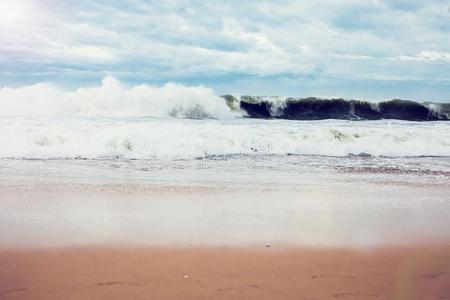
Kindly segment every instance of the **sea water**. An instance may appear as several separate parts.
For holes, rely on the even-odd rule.
[[[248,118],[245,112],[229,105],[209,89],[187,87],[171,84],[158,88],[146,86],[125,87],[112,78],[106,78],[100,87],[84,88],[69,92],[44,84],[15,89],[7,88],[0,89],[0,246],[99,245],[109,244],[128,245],[256,245],[363,246],[390,243],[431,242],[450,242],[450,200],[450,121],[417,122],[398,120],[355,121],[347,120],[321,120],[309,121]]]
[[[239,119],[216,120],[207,119],[199,120],[168,118],[47,117],[43,118],[3,117],[0,121],[0,244],[4,246],[125,245],[244,246],[248,245],[367,246],[390,243],[433,242],[448,242],[450,203],[448,199],[450,183],[450,127],[448,122],[364,121],[302,121]]]

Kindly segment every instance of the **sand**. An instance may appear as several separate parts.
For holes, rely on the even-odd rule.
[[[33,162],[33,168],[25,169],[20,161],[18,168],[8,165],[1,170],[0,195],[0,299],[158,299],[339,299],[450,300],[450,231],[448,189],[446,182],[421,184],[416,180],[392,183],[392,178],[380,177],[384,182],[375,182],[376,176],[357,175],[351,180],[336,183],[341,176],[332,176],[329,184],[322,185],[322,181],[300,181],[296,177],[286,185],[287,176],[266,176],[266,170],[261,172],[270,184],[261,184],[251,172],[246,174],[256,183],[248,183],[246,178],[233,183],[235,173],[229,172],[226,180],[201,185],[194,182],[154,183],[151,178],[144,184],[132,177],[128,182],[105,166],[106,179],[89,166],[81,169],[86,181],[104,179],[104,183],[83,183],[67,170],[73,168],[79,172],[77,161],[72,167],[60,162]],[[192,170],[188,182],[201,178],[198,170]],[[64,184],[44,172],[50,169],[63,179]],[[165,176],[177,178],[178,168]],[[36,169],[34,163],[43,166]]]
[[[387,247],[368,250],[293,248],[261,247],[233,248],[184,248],[180,247],[150,248],[87,247],[82,248],[14,249],[0,249],[0,299],[312,299],[450,299],[450,244],[428,246]]]

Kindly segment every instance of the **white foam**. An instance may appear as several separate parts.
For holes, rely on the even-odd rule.
[[[66,90],[44,83],[18,88],[11,88],[5,87],[0,90],[0,116],[104,116],[125,117],[136,116],[206,118],[223,118],[232,117],[232,113],[223,99],[215,94],[211,89],[203,87],[190,87],[178,84],[169,83],[160,87],[155,87],[147,85],[141,85],[130,87],[124,85],[113,77],[106,77],[98,87],[80,88],[75,91]]]
[[[106,77],[100,86],[69,91],[45,83],[19,88],[0,88],[0,158],[112,158],[117,157],[142,159],[157,158],[191,158],[215,155],[252,154],[304,154],[338,156],[363,153],[375,156],[450,156],[450,122],[361,121],[357,122],[332,120],[312,121],[263,120],[236,118],[224,100],[210,89],[203,87],[191,87],[170,83],[160,87],[145,85],[129,87],[110,77]],[[271,97],[278,109],[284,103],[281,97]],[[182,118],[201,119],[190,120]]]
[[[0,118],[0,158],[109,158],[166,159],[181,158],[186,159],[213,155],[254,154],[275,154],[279,155],[294,154],[304,154],[338,156],[363,153],[375,156],[450,156],[450,122],[430,122],[422,123],[399,121],[361,121],[357,123],[349,121],[315,121],[303,122],[280,120],[273,121],[242,119],[216,120],[193,120],[166,118],[72,118],[28,118],[16,117],[14,118]]]

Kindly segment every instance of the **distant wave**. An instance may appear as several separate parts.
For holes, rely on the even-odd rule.
[[[146,85],[127,86],[112,77],[106,77],[98,87],[80,88],[74,91],[69,91],[56,87],[51,84],[43,83],[17,88],[11,88],[5,87],[0,89],[0,116],[78,116],[129,117],[165,117],[198,119],[215,118],[233,118],[235,113],[230,110],[223,99],[215,94],[213,90],[203,87],[192,87],[171,83],[158,87]]]
[[[376,103],[357,100],[333,99],[324,99],[311,97],[307,98],[262,97],[225,95],[224,97],[231,109],[238,109],[243,110],[248,117],[255,118],[269,118],[299,120],[315,120],[332,119],[355,120],[369,120],[392,119],[415,121],[426,121],[449,120],[450,116],[450,104],[424,103],[398,99]]]
[[[135,117],[184,118],[193,119],[224,119],[245,117],[267,119],[315,120],[330,119],[363,120],[396,119],[414,121],[433,121],[450,119],[450,104],[422,103],[398,99],[377,103],[355,100],[333,99],[276,97],[234,96],[229,95],[221,96],[216,95],[213,90],[203,87],[192,87],[171,83],[159,87],[155,87],[147,85],[127,86],[112,77],[106,77],[99,86],[78,89],[74,91],[64,90],[53,85],[44,83],[17,88],[11,88],[5,87],[0,89],[0,116],[8,117],[15,116],[38,117],[47,116]]]

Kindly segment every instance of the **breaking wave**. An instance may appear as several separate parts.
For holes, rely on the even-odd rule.
[[[171,117],[201,119],[208,118],[228,118],[234,115],[220,96],[215,95],[212,90],[204,87],[190,87],[173,83],[169,83],[161,87],[154,87],[147,85],[140,85],[128,88],[113,77],[106,77],[98,87],[80,88],[74,91],[66,91],[52,85],[43,83],[15,89],[5,87],[0,90],[0,116],[96,116],[119,117],[137,117],[141,116],[160,117]]]
[[[364,121],[358,122],[358,126],[354,126],[355,122],[338,120],[294,122],[286,120],[269,121],[254,119],[207,120],[171,119],[149,118],[55,118],[19,118],[0,118],[0,158],[29,159],[65,158],[108,159],[189,159],[216,156],[245,155],[308,155],[347,156],[351,155],[400,157],[407,156],[450,156],[450,122]]]
[[[357,100],[333,99],[324,99],[311,97],[305,98],[267,97],[236,96],[226,95],[224,97],[230,107],[242,109],[248,117],[255,118],[268,118],[298,120],[315,120],[332,119],[355,120],[370,120],[393,119],[413,121],[426,121],[449,120],[450,116],[450,104],[422,103],[412,101],[397,99],[377,103]]]
[[[423,121],[449,120],[450,104],[436,104],[397,100],[375,103],[351,100],[307,98],[300,99],[277,97],[218,96],[210,89],[203,87],[191,87],[170,83],[160,87],[145,85],[128,87],[111,77],[106,77],[100,86],[67,91],[49,84],[40,84],[19,88],[0,88],[0,158],[28,159],[73,158],[99,159],[106,158],[143,159],[186,159],[216,156],[241,155],[315,155],[338,156],[359,155],[400,157],[405,156],[450,156],[450,122],[406,122],[402,120]],[[400,119],[400,121],[388,121],[379,119]],[[309,120],[313,121],[293,122],[289,120]],[[357,123],[350,120],[362,120]]]
[[[357,100],[308,98],[234,96],[229,95],[219,96],[215,94],[213,90],[203,87],[192,87],[171,83],[158,87],[143,85],[128,87],[112,77],[106,77],[98,87],[80,88],[74,91],[67,91],[50,84],[43,83],[19,88],[11,88],[5,87],[0,89],[0,116],[89,116],[118,117],[167,117],[197,119],[221,119],[243,117],[269,119],[309,120],[338,119],[349,120],[369,120],[392,119],[415,121],[433,121],[450,119],[450,104],[424,103],[397,99],[377,103]]]

